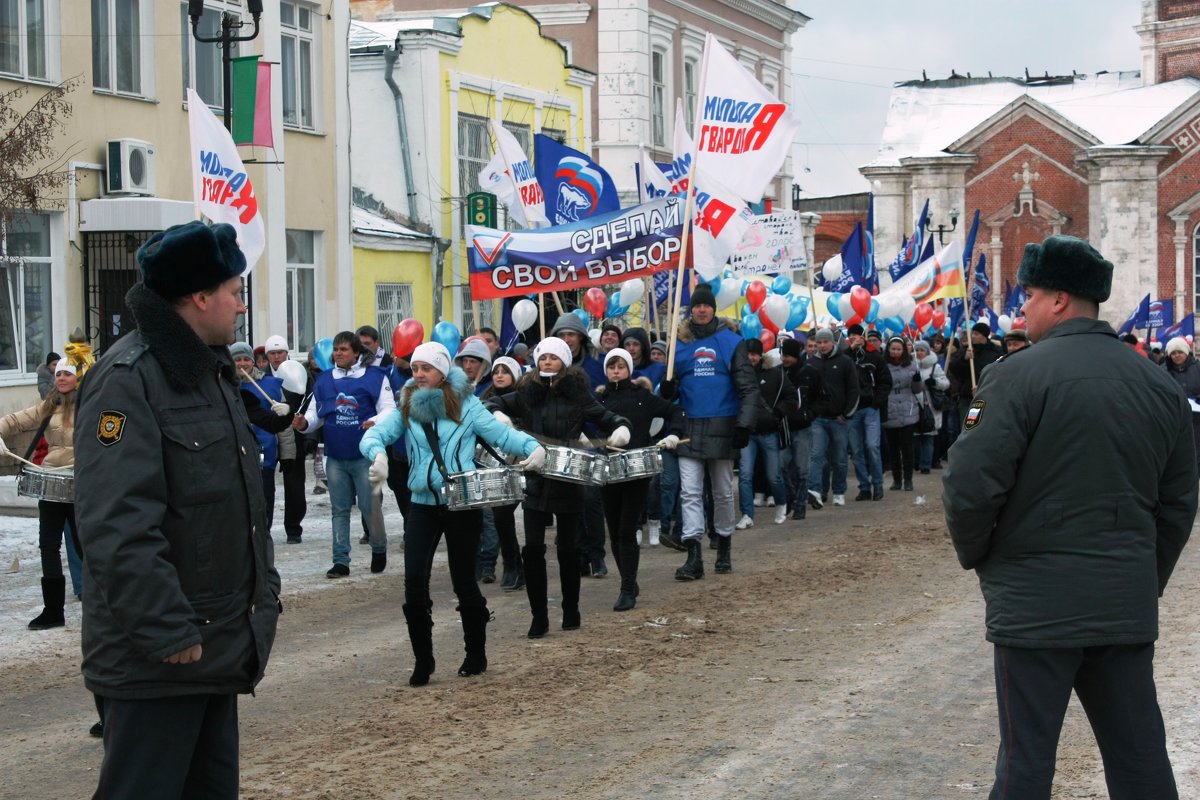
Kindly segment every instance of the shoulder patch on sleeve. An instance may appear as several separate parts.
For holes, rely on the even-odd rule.
[[[977,399],[972,402],[970,406],[964,422],[964,428],[969,430],[979,425],[987,403],[984,399]]]
[[[123,433],[123,429],[126,418],[126,414],[115,411],[103,411],[100,415],[96,436],[99,442],[104,446],[110,446],[120,441]]]

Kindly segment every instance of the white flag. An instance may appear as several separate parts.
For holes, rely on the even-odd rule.
[[[697,159],[706,173],[720,175],[725,183],[747,202],[758,202],[786,159],[799,126],[799,119],[787,106],[776,98],[709,33],[706,38],[697,111]]]
[[[253,268],[265,249],[265,228],[253,187],[230,134],[195,91],[188,88],[188,107],[194,198],[198,211],[215,222],[232,224],[238,231],[238,243],[246,259],[246,274]]]
[[[641,147],[639,159],[639,203],[645,203],[656,198],[674,193],[671,180],[654,162],[645,147]]]
[[[489,120],[489,128],[496,141],[496,154],[479,174],[480,189],[494,194],[505,204],[513,218],[525,228],[537,228],[549,226],[549,221],[545,213],[544,196],[529,159],[514,136],[501,125],[493,120]]]

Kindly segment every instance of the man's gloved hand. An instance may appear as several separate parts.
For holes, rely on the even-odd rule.
[[[508,415],[501,411],[496,411],[492,412],[493,417],[502,424],[508,427],[513,427],[513,421]]]
[[[388,462],[386,452],[377,455],[374,459],[369,469],[369,480],[373,487],[377,487],[386,481],[388,476]]]
[[[674,451],[680,442],[679,436],[673,434],[669,434],[661,439],[656,445],[660,448]]]
[[[659,393],[661,397],[667,400],[674,400],[678,394],[678,384],[676,379],[663,379],[659,385]]]
[[[733,448],[739,450],[745,448],[748,444],[750,439],[751,433],[749,429],[741,427],[736,427],[733,434]]]
[[[912,380],[912,383],[918,385],[922,384],[922,379],[919,370],[914,373]]]
[[[288,404],[276,401],[271,402],[271,409],[277,416],[284,417],[292,413],[290,407]]]
[[[607,444],[614,447],[622,447],[628,444],[630,440],[630,432],[628,427],[623,425],[616,428],[609,436],[607,440]]]
[[[516,464],[522,469],[528,471],[535,471],[541,468],[545,461],[546,457],[546,451],[540,444],[529,456]]]

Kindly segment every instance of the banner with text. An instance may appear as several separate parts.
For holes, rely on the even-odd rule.
[[[752,217],[750,229],[743,235],[742,240],[730,255],[728,264],[734,275],[775,274],[806,268],[807,264],[803,244],[798,211],[781,211]]]
[[[477,226],[466,226],[472,298],[479,300],[608,285],[634,278],[646,278],[657,271],[677,268],[683,229],[683,197],[668,196],[629,208],[566,225],[527,231],[507,231]]]

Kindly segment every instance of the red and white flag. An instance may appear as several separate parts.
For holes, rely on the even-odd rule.
[[[768,90],[709,33],[706,37],[700,86],[702,90],[697,99],[697,161],[706,173],[719,175],[726,184],[747,202],[758,202],[786,159],[799,127],[799,118]]]
[[[194,200],[199,212],[214,222],[232,224],[238,231],[238,244],[246,258],[246,274],[253,268],[265,249],[265,228],[251,181],[239,156],[233,138],[195,91],[189,88],[187,93]]]
[[[545,212],[544,195],[531,163],[515,137],[495,120],[489,120],[489,128],[496,141],[496,154],[478,175],[481,190],[495,194],[506,206],[514,219],[527,229],[546,227],[550,224]]]

